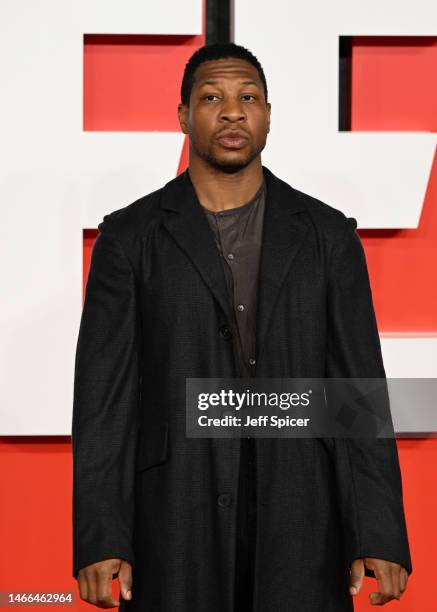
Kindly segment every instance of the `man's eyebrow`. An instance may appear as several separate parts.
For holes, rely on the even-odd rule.
[[[218,83],[218,81],[216,80],[207,79],[200,82],[198,85],[199,88],[203,86],[204,85],[214,85]],[[256,82],[252,80],[246,80],[241,82],[242,85],[254,85],[258,87],[261,86]]]
[[[247,85],[254,85],[258,87],[260,86],[259,83],[256,82],[252,80],[245,80],[247,81],[243,81],[242,84]]]

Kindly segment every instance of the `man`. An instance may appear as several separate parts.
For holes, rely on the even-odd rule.
[[[270,126],[271,110],[264,73],[257,59],[246,48],[229,43],[200,48],[186,64],[178,110],[181,129],[190,139],[189,168],[160,189],[104,217],[93,251],[76,354],[73,429],[74,477],[74,576],[78,579],[81,598],[98,606],[159,612],[223,612],[260,611],[339,612],[353,610],[353,595],[359,593],[365,574],[376,578],[378,588],[370,602],[380,605],[402,596],[412,569],[402,499],[402,485],[395,439],[297,438],[189,438],[185,432],[185,387],[187,377],[385,377],[365,258],[354,218],[288,185],[260,163]],[[120,578],[120,601],[112,598],[112,577]]]

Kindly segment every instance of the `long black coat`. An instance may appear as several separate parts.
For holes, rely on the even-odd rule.
[[[74,481],[73,501],[74,577],[82,566],[117,556],[133,563],[133,600],[121,603],[122,610],[149,612],[232,612],[234,596],[236,509],[240,439],[188,439],[185,434],[185,377],[236,377],[232,337],[233,325],[222,266],[212,233],[186,171],[158,190],[104,217],[94,246],[76,353],[73,423]],[[258,503],[254,605],[255,612],[340,612],[354,609],[348,590],[348,568],[355,557],[373,556],[401,563],[411,574],[411,563],[403,507],[401,478],[395,439],[256,439]],[[286,184],[263,165],[267,188],[259,282],[256,377],[385,377],[365,257],[354,218]]]

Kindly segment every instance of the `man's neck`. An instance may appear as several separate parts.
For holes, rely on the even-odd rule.
[[[263,179],[263,174],[261,161],[257,159],[247,167],[236,173],[229,173],[221,172],[205,164],[190,163],[188,168],[189,174],[198,198],[202,205],[210,210],[217,212],[242,206],[252,199],[261,186]]]

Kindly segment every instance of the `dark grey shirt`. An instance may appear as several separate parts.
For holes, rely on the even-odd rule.
[[[221,257],[230,300],[234,315],[234,326],[237,331],[237,338],[234,333],[234,345],[241,376],[249,377],[254,376],[256,351],[256,315],[259,261],[261,248],[266,186],[264,180],[258,192],[244,205],[218,212],[211,211],[202,205],[204,211],[214,234],[215,241]]]

